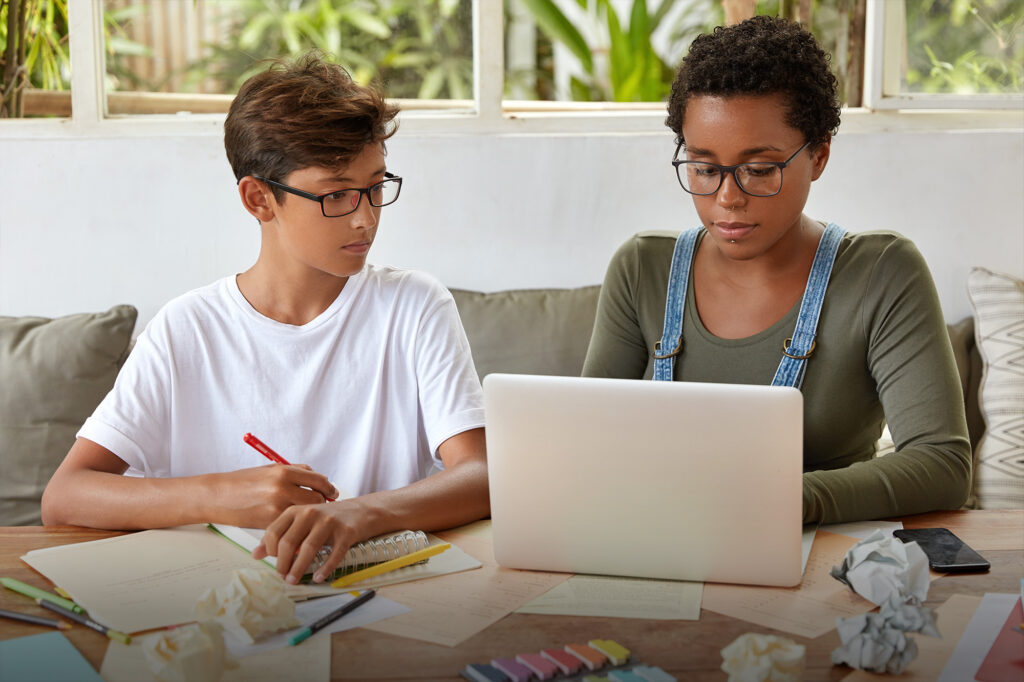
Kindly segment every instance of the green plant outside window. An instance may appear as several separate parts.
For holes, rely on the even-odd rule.
[[[230,94],[268,58],[293,57],[317,47],[347,67],[360,82],[380,82],[391,97],[427,100],[467,100],[473,98],[472,0],[104,0],[104,31],[107,91],[120,91]],[[505,11],[505,96],[516,100],[639,102],[665,101],[676,66],[693,38],[723,22],[722,0],[503,0]],[[905,0],[906,34],[902,90],[906,92],[951,94],[1020,93],[1024,90],[1024,4],[1018,0]],[[69,112],[70,65],[68,35],[68,0],[0,0],[0,116],[32,115],[34,95],[63,92]],[[858,40],[849,23],[866,0],[759,0],[757,13],[793,16],[798,6],[811,14],[804,20],[829,52],[847,104],[860,104],[862,37]]]
[[[1024,89],[1024,4],[1019,0],[907,0],[906,5],[906,67],[903,88],[906,92],[944,94],[1021,93]]]

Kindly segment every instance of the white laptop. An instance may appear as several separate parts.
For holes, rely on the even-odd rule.
[[[483,381],[494,551],[498,564],[511,568],[671,579],[793,587],[801,581],[802,485],[802,396],[798,389],[760,386],[500,374],[489,374]]]

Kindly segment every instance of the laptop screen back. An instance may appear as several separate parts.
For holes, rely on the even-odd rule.
[[[802,396],[796,388],[545,376],[490,374],[484,380],[491,507],[495,557],[500,565],[517,568],[656,578],[789,586],[799,583],[801,575],[800,544],[802,516]]]

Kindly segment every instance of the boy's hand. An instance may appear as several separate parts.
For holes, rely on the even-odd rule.
[[[315,583],[323,582],[340,564],[349,548],[367,535],[364,530],[370,523],[370,511],[357,497],[336,502],[288,507],[266,529],[263,539],[253,552],[254,558],[261,559],[267,556],[277,556],[277,570],[289,584],[297,584],[316,555],[324,545],[330,545],[332,550],[328,558],[312,577]]]
[[[339,493],[324,475],[314,472],[308,465],[300,464],[286,465],[271,464],[263,466],[214,475],[213,499],[223,512],[222,516],[233,526],[263,528],[278,518],[283,511],[295,505],[306,505],[322,503],[328,498],[337,497]]]

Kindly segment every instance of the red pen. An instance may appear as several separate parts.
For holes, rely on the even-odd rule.
[[[256,437],[250,433],[246,433],[243,438],[244,441],[266,457],[268,459],[278,464],[289,465],[289,462]]]
[[[243,438],[244,441],[263,455],[268,459],[278,464],[287,465],[291,465],[288,461],[277,453],[271,448],[256,437],[250,433],[246,433]],[[337,500],[329,497],[325,499],[329,502],[333,502]]]

